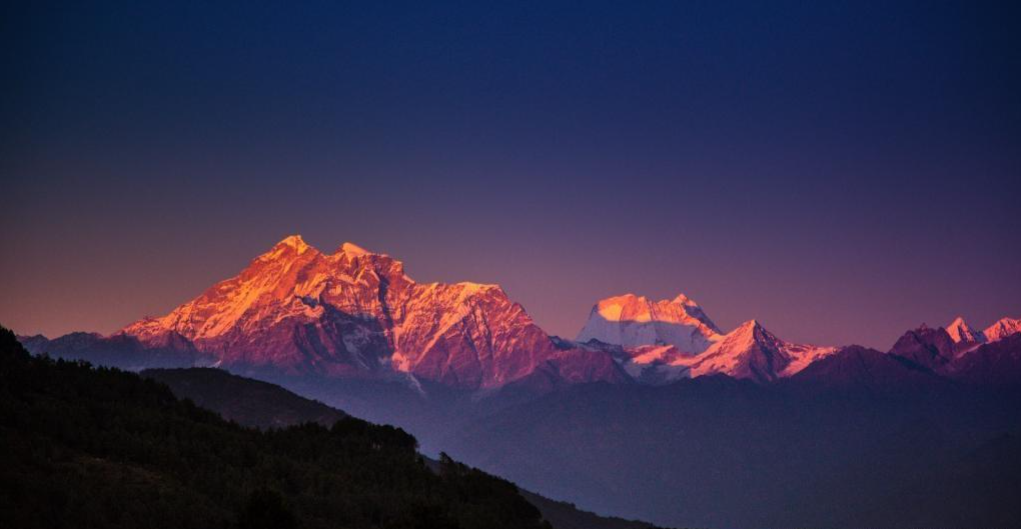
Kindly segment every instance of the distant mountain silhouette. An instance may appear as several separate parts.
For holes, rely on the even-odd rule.
[[[661,524],[728,528],[769,527],[923,527],[935,525],[952,528],[994,527],[1021,516],[1019,504],[1005,499],[1019,474],[1017,442],[996,445],[1006,467],[970,464],[970,454],[985,453],[988,445],[1021,428],[1021,387],[1015,377],[1021,334],[993,345],[984,345],[962,358],[957,376],[937,373],[904,357],[859,347],[847,347],[777,384],[761,385],[720,375],[684,380],[662,387],[599,384],[576,386],[494,412],[451,436],[450,453],[538,492],[624,516],[639,516]],[[928,496],[911,492],[924,483]],[[985,482],[1008,488],[990,491]],[[987,495],[962,490],[974,486]]]
[[[234,421],[242,425],[264,429],[272,427],[280,428],[310,422],[329,426],[348,415],[319,402],[304,398],[273,384],[234,375],[222,370],[210,368],[188,368],[184,369],[149,369],[141,372],[141,376],[165,383],[178,398],[189,399],[200,406],[214,411],[226,419]]]

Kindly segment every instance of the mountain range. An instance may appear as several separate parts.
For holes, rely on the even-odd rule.
[[[424,380],[452,388],[489,391],[513,384],[554,386],[593,382],[662,384],[680,378],[719,374],[765,383],[793,375],[809,365],[836,352],[838,348],[785,342],[753,319],[724,334],[695,301],[682,294],[671,300],[655,301],[628,293],[596,302],[588,320],[574,341],[548,336],[500,286],[474,283],[417,283],[405,274],[403,263],[387,255],[371,252],[347,242],[330,255],[321,252],[296,235],[287,237],[256,258],[235,277],[222,281],[162,317],[140,319],[108,337],[78,332],[51,340],[39,336],[21,338],[30,350],[73,356],[86,350],[90,359],[129,368],[205,365],[224,367],[240,373],[272,372],[285,375],[401,381],[417,388]],[[1021,330],[1021,319],[1003,318],[981,333],[973,331],[960,317],[944,330],[946,343],[931,359],[928,350],[908,353],[909,343],[899,344],[894,349],[929,367],[955,362],[982,343],[994,342]]]
[[[885,352],[854,345],[811,345],[784,341],[754,319],[725,332],[693,300],[682,294],[664,301],[626,294],[596,301],[585,324],[574,340],[546,334],[498,285],[418,283],[406,275],[401,261],[346,243],[327,255],[294,236],[282,240],[240,272],[163,316],[139,320],[108,336],[79,332],[51,339],[41,336],[18,337],[29,351],[130,369],[212,367],[277,384],[296,394],[375,422],[397,425],[416,435],[425,454],[445,452],[545,496],[567,499],[585,509],[673,526],[742,527],[894,527],[938,522],[945,527],[993,526],[1020,513],[990,499],[1021,488],[1010,465],[989,465],[990,457],[1010,461],[1020,453],[1021,413],[1013,403],[1021,401],[1021,319],[1003,318],[979,332],[959,318],[944,327],[909,329]],[[244,408],[247,397],[226,392],[215,399],[223,414],[258,418],[258,410]],[[200,369],[168,384],[210,384]],[[944,483],[939,502],[918,493]]]

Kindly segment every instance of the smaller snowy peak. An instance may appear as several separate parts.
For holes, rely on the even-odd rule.
[[[785,343],[769,331],[762,326],[758,320],[752,319],[741,324],[728,334],[724,335],[720,341],[721,348],[746,347],[751,347],[757,345],[768,345],[775,346]]]
[[[755,318],[744,322],[737,327],[729,334],[735,336],[745,336],[753,337],[758,332],[765,332],[765,330]]]
[[[303,239],[301,235],[296,234],[287,237],[280,241],[276,246],[285,246],[293,249],[301,253],[311,248]]]
[[[992,325],[983,332],[986,341],[991,342],[997,341],[1007,337],[1013,334],[1021,332],[1021,318],[1014,318],[1004,317]]]
[[[677,294],[677,297],[675,297],[673,302],[681,305],[685,305],[698,306],[698,303],[695,303],[695,301],[689,297],[683,294]]]
[[[276,244],[268,251],[257,258],[256,261],[270,261],[278,259],[286,255],[302,255],[310,251],[317,251],[313,247],[307,244],[300,235],[292,235],[285,238]]]
[[[698,353],[704,351],[719,334],[719,330],[694,301],[682,294],[671,300],[652,301],[646,297],[629,293],[599,300],[592,309],[588,320],[576,339],[583,343],[593,339],[604,343],[629,347],[648,345],[673,345],[688,353]]]
[[[718,373],[722,373],[735,378],[747,378],[761,382],[768,382],[777,378],[790,376],[802,370],[810,364],[835,352],[837,348],[792,343],[782,340],[763,327],[758,321],[753,319],[743,323],[726,335],[719,338],[703,354],[688,358],[680,358],[674,364],[690,366],[690,376],[700,376]]]
[[[345,254],[352,257],[364,255],[372,253],[365,249],[353,243],[349,242],[345,242],[338,248],[337,253]]]
[[[682,293],[679,293],[672,301],[672,303],[692,307],[698,307],[699,305],[693,300]]]
[[[985,341],[985,337],[982,333],[975,331],[967,324],[963,318],[959,316],[944,329],[955,343],[962,344],[980,343]]]

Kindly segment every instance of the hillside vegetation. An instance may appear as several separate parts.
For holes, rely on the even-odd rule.
[[[536,508],[523,499],[514,485],[443,457],[438,473],[429,469],[416,449],[416,440],[402,430],[347,417],[328,427],[312,423],[281,429],[260,430],[232,424],[186,400],[178,400],[164,384],[122,371],[28,355],[10,331],[0,328],[0,435],[5,450],[0,451],[0,527],[36,528],[148,527],[159,528],[271,527],[424,528],[549,528]]]

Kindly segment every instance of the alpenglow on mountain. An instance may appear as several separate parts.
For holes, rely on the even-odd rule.
[[[626,294],[601,300],[593,307],[589,319],[577,338],[578,342],[594,348],[602,344],[620,346],[627,371],[640,380],[667,382],[676,378],[721,373],[736,378],[748,378],[760,382],[767,382],[794,374],[816,360],[832,354],[837,348],[789,343],[780,339],[752,319],[725,335],[709,318],[696,302],[682,293],[672,300],[652,301],[643,296]]]
[[[251,262],[238,276],[221,282],[162,317],[144,319],[124,328],[120,335],[137,339],[144,347],[194,350],[213,364],[239,371],[267,368],[296,375],[311,373],[333,377],[375,378],[404,375],[463,389],[489,389],[535,377],[535,384],[604,381],[616,383],[632,380],[655,385],[681,378],[717,373],[764,382],[792,374],[835,349],[785,343],[755,323],[725,335],[694,301],[681,293],[672,300],[654,301],[630,293],[598,301],[576,342],[550,338],[499,286],[473,283],[417,283],[405,274],[403,262],[346,242],[330,255],[321,252],[296,235],[288,237]]]
[[[672,299],[656,301],[631,293],[607,298],[596,303],[575,342],[547,335],[499,286],[474,283],[417,283],[405,274],[403,262],[346,242],[331,254],[321,252],[296,235],[286,238],[252,261],[237,276],[218,283],[162,317],[142,319],[107,337],[92,333],[73,333],[51,340],[41,336],[21,337],[29,350],[131,369],[158,367],[219,366],[241,374],[271,373],[276,375],[404,381],[416,387],[423,381],[460,389],[487,390],[511,385],[543,391],[563,385],[590,382],[665,384],[681,378],[720,374],[767,383],[792,376],[813,363],[836,353],[839,349],[785,342],[753,319],[725,334],[693,299],[681,294]],[[985,343],[994,342],[1021,330],[1021,320],[1004,318],[982,332],[973,331],[961,318],[937,332],[907,335],[896,349],[922,366],[944,365]],[[943,340],[932,346],[929,338]]]
[[[578,342],[587,342],[594,339],[604,343],[620,345],[626,347],[637,347],[647,345],[674,345],[683,352],[691,354],[700,353],[709,347],[721,332],[695,301],[682,294],[671,300],[652,301],[645,297],[632,294],[626,294],[601,300],[593,307],[587,322],[577,337]]]
[[[122,332],[153,348],[184,341],[209,357],[216,365],[238,369],[269,367],[295,374],[311,373],[342,377],[368,377],[402,373],[460,388],[495,388],[545,369],[568,378],[579,371],[587,377],[614,380],[625,375],[611,370],[596,374],[570,365],[578,354],[585,361],[584,352],[557,348],[547,334],[540,329],[518,303],[512,302],[499,286],[471,283],[417,283],[405,274],[403,264],[387,255],[369,252],[349,242],[328,255],[307,244],[300,236],[290,236],[256,259],[236,277],[218,283],[199,296],[162,317],[145,319],[125,327]]]

